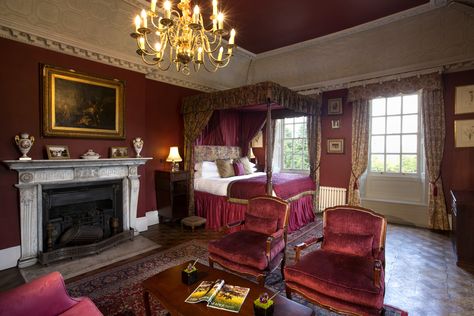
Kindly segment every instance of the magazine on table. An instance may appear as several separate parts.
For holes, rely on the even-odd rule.
[[[218,280],[214,281],[203,281],[189,296],[184,302],[191,303],[207,302],[207,306],[232,312],[238,313],[250,289],[248,288],[225,284],[225,280]]]

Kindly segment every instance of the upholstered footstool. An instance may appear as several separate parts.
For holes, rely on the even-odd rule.
[[[202,225],[206,223],[206,219],[198,216],[188,216],[190,217],[183,218],[181,221],[181,228],[183,231],[183,226],[186,226],[191,227],[191,228],[194,233],[194,228]]]

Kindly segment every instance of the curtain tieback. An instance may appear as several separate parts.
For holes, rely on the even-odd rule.
[[[353,188],[354,190],[358,190],[359,189],[359,185],[358,181],[359,177],[357,177],[352,169],[351,168],[351,172],[355,179],[354,185]]]
[[[432,184],[433,192],[433,196],[436,197],[437,197],[438,193],[438,189],[436,184],[438,180],[439,180],[441,176],[441,171],[438,175],[438,176],[434,181],[430,181],[431,186]]]

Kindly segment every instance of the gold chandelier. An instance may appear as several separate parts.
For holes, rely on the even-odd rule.
[[[173,9],[171,2],[167,0],[163,2],[163,8],[159,14],[157,7],[157,0],[151,0],[150,10],[142,10],[140,15],[135,16],[135,31],[130,35],[136,39],[138,48],[136,52],[140,55],[145,63],[149,65],[156,65],[163,71],[168,70],[173,63],[178,71],[186,75],[190,74],[189,64],[192,63],[196,73],[203,66],[208,72],[214,72],[218,69],[225,67],[229,64],[235,44],[235,30],[231,29],[229,39],[226,44],[222,38],[230,33],[224,29],[224,13],[218,12],[217,0],[212,0],[213,12],[211,16],[212,25],[207,30],[204,26],[203,18],[197,5],[191,13],[190,0],[181,0],[177,6],[181,13]]]

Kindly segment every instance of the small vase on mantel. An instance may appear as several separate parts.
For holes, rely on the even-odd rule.
[[[27,154],[30,150],[34,143],[35,139],[32,135],[31,137],[28,133],[21,133],[20,135],[16,135],[15,137],[15,141],[20,151],[20,152],[24,155],[18,159],[21,160],[31,160],[31,157],[28,157]]]
[[[138,137],[134,138],[132,142],[133,142],[133,146],[136,153],[136,158],[141,158],[140,152],[142,151],[143,146],[144,142],[142,138],[141,137]]]

